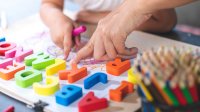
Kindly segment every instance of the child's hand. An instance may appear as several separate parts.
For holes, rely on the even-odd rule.
[[[75,22],[74,22],[69,18],[63,14],[63,8],[64,0],[42,0],[42,6],[41,4],[40,14],[43,21],[49,28],[50,29],[51,37],[54,43],[61,48],[65,49],[64,50],[65,59],[67,58],[70,52],[71,48],[75,45],[79,45],[80,41],[80,38],[76,37],[72,37],[72,31],[76,26]]]
[[[76,27],[76,23],[73,22],[73,21],[66,17],[67,18],[59,18],[58,16],[58,20],[54,23],[51,24],[54,24],[50,29],[52,41],[58,46],[61,48],[65,49],[64,50],[65,58],[64,56],[65,60],[68,56],[72,47],[75,45],[79,46],[78,45],[80,44],[80,38],[78,37],[72,37],[72,32],[75,27]]]

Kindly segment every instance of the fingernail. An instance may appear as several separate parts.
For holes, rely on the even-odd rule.
[[[70,64],[76,64],[75,59],[72,59],[70,62]]]

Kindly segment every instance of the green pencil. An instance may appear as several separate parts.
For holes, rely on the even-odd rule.
[[[172,102],[173,105],[176,106],[180,105],[179,102],[173,93],[168,85],[163,82],[160,82],[160,85],[163,90],[168,96]]]
[[[191,95],[188,89],[188,88],[184,82],[185,81],[180,81],[179,85],[182,92],[188,103],[189,104],[193,103],[193,100]]]

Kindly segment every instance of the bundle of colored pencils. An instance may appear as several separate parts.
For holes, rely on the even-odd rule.
[[[196,104],[194,105],[199,104],[200,100],[200,53],[198,50],[194,51],[185,48],[179,49],[175,47],[169,47],[171,48],[164,47],[160,47],[157,51],[153,50],[154,49],[147,51],[143,52],[142,56],[136,61],[134,65],[135,69],[134,70],[134,74],[139,75],[140,79],[140,81],[138,81],[138,88],[140,95],[144,100],[145,98],[148,102],[152,102],[156,104],[160,104],[163,106],[172,107],[177,109],[179,109],[175,107],[183,107],[187,110],[185,111],[187,112],[191,110],[197,110],[196,106],[192,106],[190,105]],[[189,104],[193,109],[187,107]],[[182,109],[179,110],[183,110],[183,108]]]

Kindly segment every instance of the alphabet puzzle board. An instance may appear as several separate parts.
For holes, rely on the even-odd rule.
[[[62,58],[63,56],[62,50],[58,48],[51,42],[48,31],[43,25],[40,20],[38,15],[31,17],[24,21],[19,22],[9,29],[6,33],[7,41],[14,42],[22,46],[26,49],[33,49],[35,53],[38,51],[42,51],[56,58]],[[70,112],[74,112],[78,111],[77,104],[80,100],[80,99],[68,106],[64,106],[56,104],[54,95],[50,96],[41,96],[34,93],[32,86],[28,88],[22,88],[17,86],[14,79],[7,81],[0,79],[0,91],[10,96],[28,104],[28,105],[32,105],[39,100],[41,100],[49,104],[46,108],[45,106],[45,111],[56,112],[61,112],[65,111]],[[155,49],[162,45],[168,46],[172,46],[174,45],[178,47],[188,47],[192,49],[196,49],[199,47],[191,45],[175,41],[170,40],[165,38],[161,38],[157,36],[152,35],[140,32],[133,32],[128,38],[126,42],[126,47],[131,47],[135,46],[139,48],[140,52],[154,47]],[[101,98],[102,97],[108,98],[108,93],[109,89],[113,89],[119,86],[122,80],[127,80],[127,73],[122,74],[124,75],[118,76],[113,76],[108,74],[108,84],[102,84],[100,83],[88,90],[83,89],[83,96],[90,91],[95,92],[95,95]],[[140,101],[135,93],[128,96],[121,102],[117,102],[109,101],[109,105],[110,107],[101,111],[112,111],[110,112],[122,111],[126,112],[130,111],[134,111],[141,107]],[[105,73],[105,62],[96,62],[90,59],[82,61],[79,66],[84,66],[88,68],[89,72],[88,76],[95,73],[100,71]],[[72,84],[83,88],[83,82],[84,78]],[[67,69],[70,68],[69,64],[69,60],[76,54],[72,52],[67,60]],[[67,85],[69,84],[65,81],[60,81],[60,86]],[[43,84],[45,80],[45,70],[43,70]],[[3,57],[0,58],[3,60]]]
[[[55,58],[63,58],[63,51],[54,45],[50,38],[49,32],[46,28],[41,22],[38,15],[27,19],[26,21],[20,22],[12,26],[6,33],[6,41],[11,42],[13,42],[17,44],[17,46],[23,46],[24,49],[33,49],[34,53],[39,52],[37,51],[42,51],[46,53]],[[45,111],[56,112],[61,112],[65,111],[70,112],[74,112],[78,111],[77,104],[80,100],[81,98],[77,100],[73,103],[68,106],[63,106],[56,103],[54,95],[49,96],[45,96],[37,95],[34,91],[32,86],[27,88],[22,88],[16,85],[16,83],[15,79],[8,80],[8,81],[1,79],[0,80],[0,91],[20,101],[24,102],[29,105],[32,105],[40,100],[49,104],[49,105],[45,107]],[[108,99],[109,99],[108,95],[110,89],[114,89],[120,85],[121,81],[126,80],[127,80],[127,73],[124,73],[124,74],[120,76],[116,76],[108,75],[108,82],[107,84],[103,84],[99,83],[90,89],[87,90],[83,88],[83,81],[86,77],[72,84],[82,88],[83,92],[83,96],[85,96],[88,92],[92,91],[100,98],[104,97]],[[111,106],[103,111],[113,111],[120,110],[118,111],[136,110],[141,107],[140,106],[140,101],[136,94],[131,94],[122,102],[114,102],[110,101],[109,104]],[[87,60],[82,60],[79,66],[82,67],[82,66],[87,67],[88,71],[88,77],[97,72],[101,72],[106,73],[105,68],[105,62],[99,62],[95,61],[92,59],[85,59]],[[67,60],[67,69],[70,69],[69,62],[75,55],[75,52],[71,52],[68,59]],[[64,85],[68,85],[68,81],[60,81],[60,88]],[[45,83],[46,78],[45,74],[45,70],[42,70],[43,74],[43,79],[42,83]],[[4,57],[0,57],[0,61],[4,60]],[[27,67],[26,65],[26,69],[33,68],[31,67]],[[127,108],[122,107],[124,106],[125,104]],[[57,73],[55,76],[58,77]],[[83,41],[87,41],[86,39]],[[132,99],[131,101],[128,99]]]

